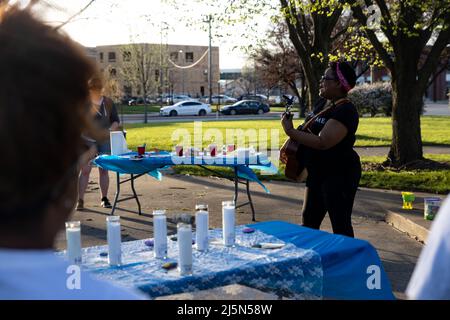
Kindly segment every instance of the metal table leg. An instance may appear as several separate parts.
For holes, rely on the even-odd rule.
[[[239,179],[237,169],[237,167],[234,167],[234,177],[235,191],[234,195],[233,200],[235,204],[235,206],[237,205],[238,193],[238,189]]]
[[[113,216],[117,206],[117,203],[129,200],[134,198],[138,206],[138,212],[140,216],[142,213],[141,209],[141,205],[137,194],[134,185],[134,180],[147,173],[145,173],[136,175],[132,174],[130,174],[131,177],[125,180],[121,181],[120,180],[120,174],[116,172],[116,192],[111,212],[111,216],[112,214]],[[127,182],[130,181],[133,194],[133,196],[128,197],[121,199],[119,199],[120,193],[120,185]]]
[[[118,200],[120,192],[120,175],[117,171],[116,174],[116,191],[114,201],[111,212],[111,215],[115,215],[114,214]]]
[[[131,174],[131,186],[133,193],[134,197],[136,201],[137,202],[139,215],[143,214],[141,212],[141,206],[136,192],[134,186],[134,179],[135,179],[133,174]]]
[[[256,221],[255,216],[255,211],[252,200],[250,192],[250,181],[248,180],[246,180],[246,190],[249,201],[250,207],[251,205],[252,215],[252,221],[254,222]]]

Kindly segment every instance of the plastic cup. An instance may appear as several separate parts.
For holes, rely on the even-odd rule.
[[[217,153],[217,146],[216,144],[213,144],[209,145],[209,152],[212,157],[215,157]]]
[[[183,146],[177,145],[175,148],[175,152],[177,156],[182,157],[183,155]]]
[[[439,210],[441,202],[441,199],[436,197],[426,197],[428,198],[424,198],[424,219],[427,220],[434,220],[435,217]]]
[[[137,147],[138,155],[140,156],[145,154],[145,146],[139,146]]]

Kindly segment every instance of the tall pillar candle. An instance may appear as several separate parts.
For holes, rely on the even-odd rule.
[[[233,201],[223,201],[222,204],[222,221],[223,237],[223,241],[225,246],[234,246],[235,242],[235,205]]]
[[[67,251],[67,258],[71,264],[81,264],[82,260],[81,245],[81,234],[80,221],[73,221],[71,222],[66,222],[66,229]]]
[[[166,210],[154,210],[153,213],[154,240],[154,254],[155,258],[161,259],[165,259],[167,256],[167,227]]]
[[[208,237],[209,221],[209,216],[208,209],[207,205],[197,205],[196,208],[196,244],[197,250],[201,251],[205,251],[208,249],[209,241]]]
[[[108,258],[110,266],[116,266],[121,264],[121,231],[120,216],[111,216],[106,218],[107,224],[107,231],[108,253]]]
[[[179,253],[178,262],[178,268],[181,275],[188,275],[192,274],[192,229],[190,224],[179,223],[177,226],[177,237]]]

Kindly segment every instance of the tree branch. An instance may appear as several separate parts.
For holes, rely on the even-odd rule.
[[[428,81],[428,80],[432,73],[436,68],[439,61],[439,57],[442,52],[448,44],[450,40],[450,23],[446,19],[447,23],[442,27],[444,28],[439,34],[439,35],[431,49],[430,53],[429,53],[425,62],[422,67],[418,71],[418,81],[419,87],[425,87]],[[450,14],[447,14],[448,17]]]
[[[378,6],[379,7],[385,22],[385,27],[383,31],[393,46],[397,43],[395,43],[395,38],[393,34],[393,21],[385,0],[375,0]]]
[[[386,50],[378,39],[374,31],[366,28],[365,32],[367,36],[371,42],[373,46],[378,53],[381,59],[382,59],[386,66],[391,72],[393,75],[395,72],[395,67],[392,59]],[[368,19],[364,14],[360,5],[353,5],[353,12],[356,18],[362,25],[366,25]],[[355,4],[355,0],[349,2]]]
[[[75,14],[73,15],[67,20],[63,23],[55,28],[57,30],[63,27],[69,23],[77,16],[81,14],[91,6],[95,1],[96,0],[91,0],[88,4]]]

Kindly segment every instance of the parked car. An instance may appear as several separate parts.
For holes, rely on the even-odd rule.
[[[210,105],[196,101],[182,101],[169,106],[163,107],[160,110],[160,115],[163,116],[191,115],[195,115],[204,116],[207,114],[212,112]]]
[[[254,100],[259,101],[264,103],[267,102],[268,99],[267,96],[260,94],[253,95],[251,94],[245,94],[247,95],[243,95],[238,98],[238,101],[247,100]]]
[[[141,97],[134,97],[128,101],[128,105],[131,106],[141,104],[143,104],[144,101],[143,100]]]
[[[128,104],[129,106],[134,105],[143,105],[144,103],[144,99],[141,97],[136,97],[129,100]],[[145,100],[146,105],[147,104],[152,104],[156,102],[149,97],[148,96]]]
[[[199,101],[195,99],[194,99],[187,95],[171,95],[166,98],[166,103],[169,104],[173,104],[184,101]]]
[[[261,114],[265,113],[270,112],[270,107],[266,104],[259,101],[253,100],[243,100],[231,105],[225,106],[220,109],[220,112],[225,115],[248,114]]]
[[[234,98],[230,97],[226,95],[215,95],[211,97],[211,100],[213,104],[217,104],[236,103],[238,100]]]
[[[128,105],[129,101],[134,97],[128,96],[123,96],[120,101],[122,105],[123,104],[124,105]]]

